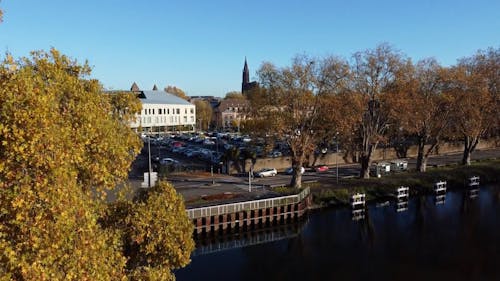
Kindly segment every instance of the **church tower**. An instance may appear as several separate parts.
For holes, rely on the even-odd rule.
[[[242,85],[242,93],[246,90],[247,86],[248,85],[250,81],[249,80],[249,71],[246,58],[245,56],[245,61],[243,70]]]

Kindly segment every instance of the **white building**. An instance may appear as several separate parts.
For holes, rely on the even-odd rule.
[[[136,130],[140,130],[142,127],[142,131],[156,133],[181,130],[195,130],[196,118],[195,105],[181,98],[163,91],[154,90],[156,91],[139,91],[138,96],[141,101],[142,105],[141,113],[137,116],[136,121],[131,124],[131,127]]]

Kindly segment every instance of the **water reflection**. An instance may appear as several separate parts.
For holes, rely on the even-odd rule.
[[[353,209],[352,212],[352,219],[353,221],[357,221],[365,219],[365,209],[363,208],[359,209]]]
[[[377,208],[374,204],[363,208],[364,218],[359,220],[353,220],[352,209],[327,209],[310,214],[309,219],[296,235],[264,243],[216,252],[204,255],[194,256],[190,265],[186,268],[176,272],[177,280],[371,280],[379,279],[396,280],[500,280],[500,269],[498,262],[500,258],[500,187],[480,187],[477,196],[470,198],[470,190],[452,191],[447,192],[444,204],[435,205],[435,196],[423,196],[411,198],[406,204],[404,211],[398,211],[399,202],[391,202],[390,206]]]
[[[446,194],[438,194],[434,196],[434,201],[435,205],[440,205],[445,204],[446,200]]]
[[[396,202],[396,212],[403,212],[408,210],[408,201],[400,201]]]
[[[479,195],[479,190],[481,189],[477,188],[472,188],[474,189],[469,189],[467,192],[467,194],[470,199],[474,199],[478,197]]]
[[[209,235],[195,239],[196,244],[196,248],[192,255],[194,257],[201,255],[211,254],[217,252],[247,247],[255,245],[273,242],[298,236],[307,224],[308,220],[308,216],[303,219],[294,221],[272,227],[259,228],[248,231],[242,231],[234,233]]]

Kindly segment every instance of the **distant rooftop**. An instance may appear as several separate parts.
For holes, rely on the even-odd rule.
[[[187,101],[172,94],[170,94],[164,91],[160,90],[161,91],[141,91],[141,93],[139,97],[144,104],[171,104],[188,105],[192,105],[191,103]]]

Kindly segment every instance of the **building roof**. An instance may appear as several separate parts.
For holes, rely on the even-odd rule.
[[[139,87],[138,86],[134,81],[133,83],[130,90],[133,91],[140,91]]]
[[[142,91],[140,96],[138,97],[140,98],[142,103],[147,104],[167,104],[188,105],[192,105],[191,103],[185,100],[174,95],[168,93],[164,91]]]

